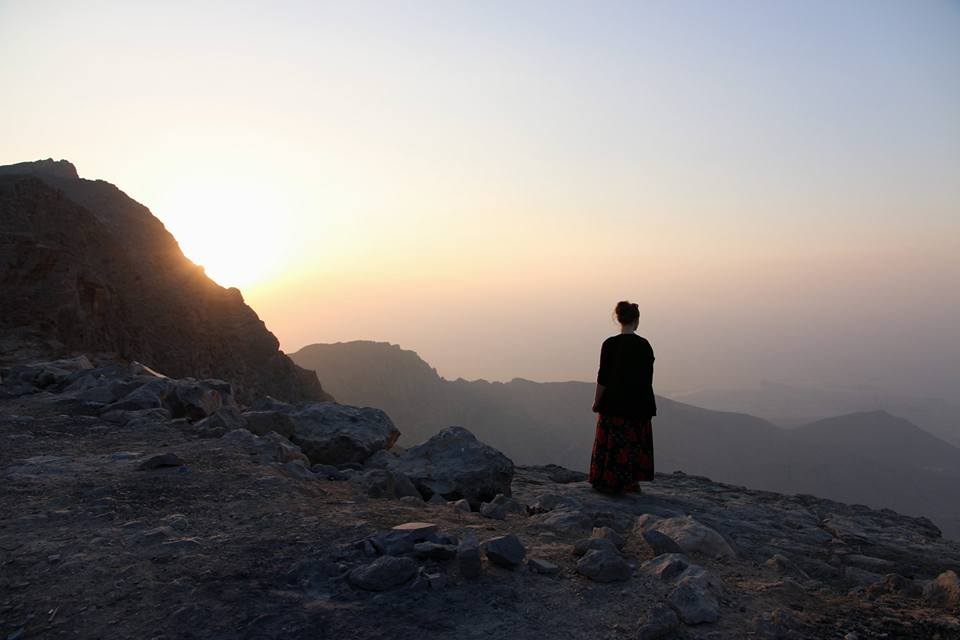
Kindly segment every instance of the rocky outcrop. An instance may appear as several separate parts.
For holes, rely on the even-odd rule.
[[[137,360],[174,378],[220,379],[232,383],[238,400],[246,403],[266,393],[290,401],[331,400],[312,371],[301,369],[279,350],[279,343],[235,288],[221,288],[183,255],[175,239],[147,209],[107,182],[80,179],[70,162],[49,160],[0,167],[0,365],[45,360],[79,352],[109,354],[129,361]]]
[[[467,429],[455,426],[444,429],[426,441],[399,454],[386,451],[377,452],[366,461],[367,466],[385,468],[402,473],[412,480],[426,499],[436,493],[448,500],[467,499],[474,510],[479,510],[482,503],[493,501],[498,494],[510,495],[514,466],[511,460],[494,448],[480,441]]]

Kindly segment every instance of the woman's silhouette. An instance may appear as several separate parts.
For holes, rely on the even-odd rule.
[[[598,414],[589,475],[589,480],[596,490],[613,494],[641,491],[637,481],[653,481],[654,475],[652,417],[656,415],[656,405],[652,385],[654,353],[648,341],[635,333],[639,322],[638,304],[622,301],[616,305],[615,315],[621,326],[621,333],[606,339],[602,344],[593,411]]]

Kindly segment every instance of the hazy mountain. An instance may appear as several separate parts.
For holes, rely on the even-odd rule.
[[[756,388],[728,389],[707,389],[671,395],[674,399],[713,409],[744,412],[762,417],[778,425],[790,427],[848,413],[881,410],[907,419],[926,431],[956,446],[960,446],[960,405],[940,398],[925,398],[894,394],[874,389],[848,388],[825,388],[797,386],[771,382],[765,382]]]
[[[759,489],[809,494],[931,517],[949,534],[960,537],[960,451],[904,420],[883,412],[853,413],[786,430],[752,415],[706,409],[658,397],[658,416],[653,423],[658,471],[680,470]],[[342,402],[383,408],[402,431],[400,445],[419,442],[444,427],[455,424],[467,427],[523,465],[555,463],[583,471],[588,466],[596,419],[591,408],[595,384],[584,382],[538,383],[516,378],[507,383],[444,379],[414,352],[386,343],[360,341],[310,345],[290,355],[298,364],[316,370],[329,389]]]
[[[47,160],[0,167],[0,364],[88,351],[139,360],[168,375],[228,379],[242,401],[264,393],[288,400],[329,399],[313,372],[301,369],[279,350],[279,343],[235,288],[225,289],[209,279],[201,268],[184,257],[175,239],[147,209],[107,182],[80,179],[72,163]],[[227,234],[210,242],[230,242]]]

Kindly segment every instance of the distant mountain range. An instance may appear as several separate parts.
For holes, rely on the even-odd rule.
[[[907,421],[883,411],[859,412],[825,419],[787,430],[748,414],[710,410],[658,397],[658,415],[654,422],[656,463],[659,471],[681,470],[721,481],[787,493],[804,493],[930,517],[949,535],[960,538],[960,450]],[[315,370],[328,389],[342,402],[384,408],[404,434],[398,444],[409,446],[450,425],[463,425],[522,464],[554,463],[584,471],[588,465],[596,415],[590,411],[595,384],[586,382],[534,382],[517,378],[507,383],[444,379],[414,352],[388,343],[359,341],[310,345],[290,355],[297,364]]]
[[[792,427],[847,413],[881,410],[905,418],[933,435],[960,448],[960,404],[939,398],[925,398],[894,394],[873,389],[849,388],[824,388],[790,385],[772,382],[766,382],[756,388],[722,389],[708,389],[672,395],[673,399],[717,410],[746,412],[766,419],[780,426]]]
[[[301,369],[279,350],[279,343],[236,288],[224,289],[206,276],[203,269],[185,258],[176,240],[150,211],[108,182],[81,179],[71,162],[47,160],[0,166],[0,365],[81,353],[138,360],[172,377],[220,378],[233,383],[237,395],[243,402],[268,393],[285,400],[330,399],[312,372]],[[230,242],[228,233],[210,242]]]

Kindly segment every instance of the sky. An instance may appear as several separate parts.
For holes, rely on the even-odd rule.
[[[618,331],[610,312],[621,298],[639,302],[642,333],[655,348],[658,392],[750,386],[765,380],[860,387],[960,399],[960,3],[939,1],[411,2],[37,2],[0,0],[0,164],[52,157],[72,160],[82,177],[106,179],[149,207],[217,283],[238,287],[289,352],[311,343],[363,339],[388,341],[416,351],[447,378],[595,380],[600,341]]]

